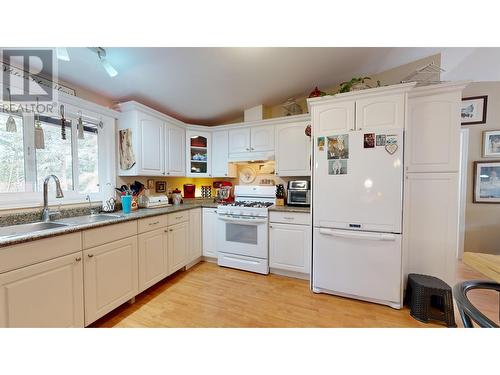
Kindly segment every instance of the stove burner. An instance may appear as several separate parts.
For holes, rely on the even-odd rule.
[[[239,202],[225,203],[224,206],[241,207],[261,208],[265,208],[269,207],[273,205],[273,203],[269,202],[248,201],[237,201]]]

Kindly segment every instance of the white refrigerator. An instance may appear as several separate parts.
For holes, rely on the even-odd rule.
[[[374,302],[397,308],[402,307],[402,237],[403,155],[404,135],[402,129],[380,129],[376,131],[353,131],[317,136],[314,153],[313,190],[312,200],[313,228],[313,256],[312,287],[314,292],[332,294]]]

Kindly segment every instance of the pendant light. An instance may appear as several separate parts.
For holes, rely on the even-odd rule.
[[[84,128],[81,111],[79,111],[78,126],[78,139],[84,139]]]
[[[17,126],[14,118],[11,113],[12,104],[11,101],[11,95],[10,88],[6,88],[7,92],[8,90],[9,98],[9,104],[10,102],[9,109],[9,116],[6,122],[6,131],[14,133],[17,132]]]

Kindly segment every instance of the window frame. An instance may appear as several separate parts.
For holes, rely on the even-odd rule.
[[[115,118],[88,109],[81,106],[65,103],[59,103],[65,105],[65,117],[75,125],[80,114],[87,120],[98,123],[102,120],[103,126],[98,131],[98,170],[99,192],[89,194],[92,201],[103,201],[114,195],[114,188],[116,179],[115,158]],[[36,182],[36,165],[34,145],[34,122],[35,118],[33,113],[23,113],[23,133],[25,169],[25,176],[26,192],[0,193],[0,211],[25,208],[43,207],[43,191],[38,192],[34,191]],[[75,190],[64,191],[64,198],[56,199],[54,189],[49,189],[49,206],[77,204],[85,203],[87,194],[82,194]],[[73,189],[78,189],[78,143],[76,126],[71,126]],[[43,113],[47,116],[59,117],[58,113]],[[77,101],[82,101],[81,99],[73,98]],[[59,104],[53,108],[59,108]]]

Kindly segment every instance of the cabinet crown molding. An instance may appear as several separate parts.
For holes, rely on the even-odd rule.
[[[307,101],[309,110],[316,105],[346,100],[351,100],[361,98],[366,98],[372,96],[386,95],[393,94],[409,92],[416,86],[416,82],[412,82],[410,83],[398,84],[367,89],[342,93],[320,97],[312,98],[308,98]]]

